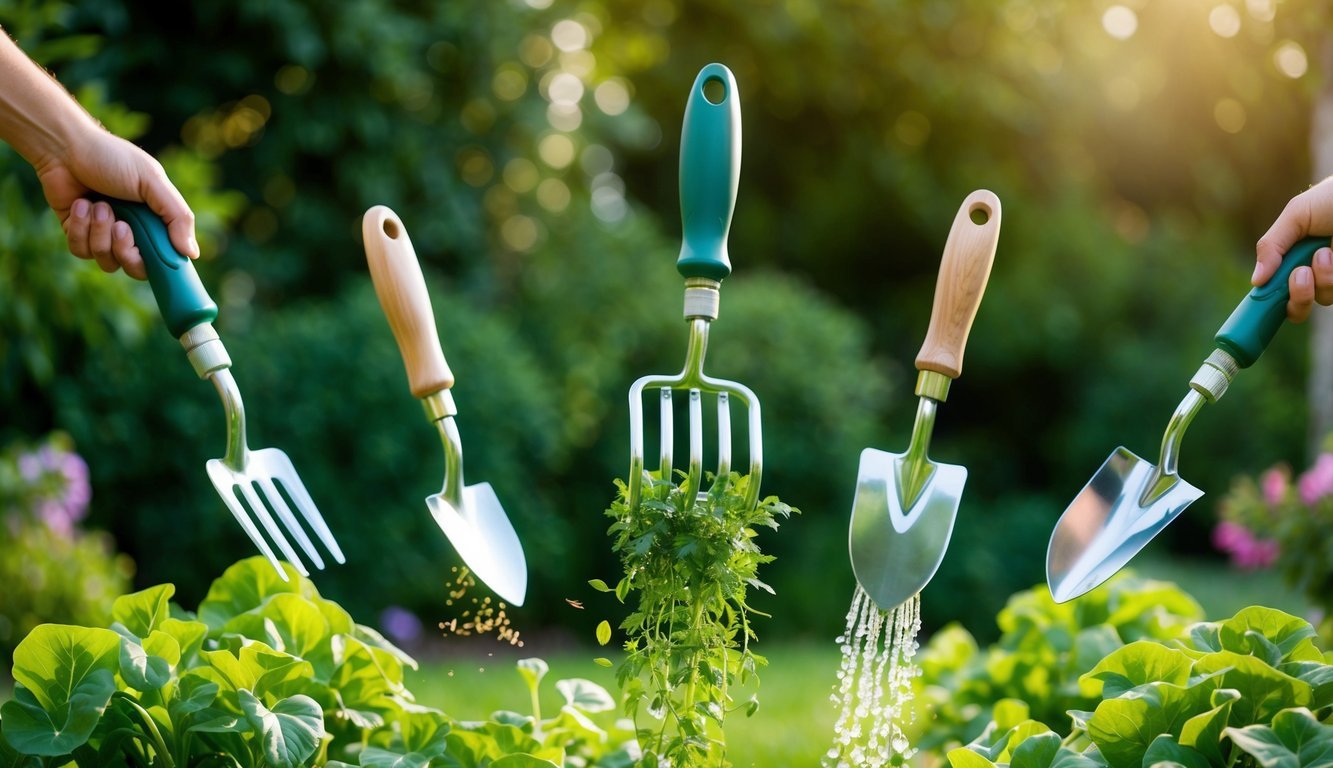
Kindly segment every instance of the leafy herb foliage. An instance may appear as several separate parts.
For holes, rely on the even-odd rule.
[[[626,713],[637,721],[640,710],[661,723],[637,730],[642,753],[640,765],[656,768],[663,759],[676,768],[728,766],[720,728],[727,713],[743,707],[749,716],[759,707],[755,696],[737,705],[729,687],[752,680],[766,659],[750,650],[750,641],[756,639],[750,616],[762,614],[747,603],[747,589],[773,590],[757,578],[758,567],[774,558],[761,552],[755,541],[758,527],[776,528],[796,510],[771,495],[749,509],[744,502],[750,479],[733,472],[701,494],[691,487],[655,477],[643,487],[641,503],[630,509],[626,484],[616,481],[621,494],[606,513],[615,521],[608,530],[626,573],[613,589],[597,579],[590,583],[601,591],[613,591],[622,602],[637,595],[633,611],[619,626],[627,633],[626,658],[617,671]]]

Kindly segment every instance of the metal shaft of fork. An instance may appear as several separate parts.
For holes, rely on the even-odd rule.
[[[434,423],[439,433],[444,451],[445,463],[445,475],[441,496],[461,513],[464,507],[462,501],[464,484],[463,479],[463,461],[460,435],[454,417],[457,412],[450,390],[445,389],[422,398],[422,404],[428,419]]]
[[[210,323],[201,323],[186,331],[179,339],[196,374],[212,382],[223,404],[227,427],[226,451],[222,460],[227,467],[237,472],[244,472],[248,459],[248,453],[244,404],[239,390],[230,372],[231,360],[220,338]]]

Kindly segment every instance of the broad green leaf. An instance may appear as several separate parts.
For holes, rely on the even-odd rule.
[[[550,720],[543,722],[541,728],[543,746],[566,747],[578,741],[596,745],[605,743],[608,734],[581,711],[573,707],[562,707],[560,714]]]
[[[995,763],[966,747],[961,747],[951,750],[947,754],[947,758],[952,768],[997,768]]]
[[[311,662],[320,673],[319,678],[327,680],[334,664],[329,649],[330,626],[326,616],[311,600],[293,593],[282,593],[270,596],[261,607],[228,621],[220,630],[224,634],[235,632],[270,644],[273,648]],[[257,634],[255,621],[257,616],[263,618],[263,634]]]
[[[1030,709],[1027,703],[1019,699],[1008,698],[997,701],[993,708],[992,717],[999,732],[1007,732],[1021,723],[1029,719],[1030,715]]]
[[[1008,730],[1006,736],[1004,748],[996,757],[997,762],[1010,762],[1015,752],[1032,737],[1050,733],[1050,728],[1044,724],[1034,720],[1027,720]]]
[[[1183,768],[1212,768],[1212,762],[1202,754],[1178,743],[1170,734],[1161,734],[1149,746],[1141,763],[1146,766],[1152,766],[1167,762],[1179,765]]]
[[[1281,652],[1283,661],[1319,661],[1323,657],[1312,642],[1317,633],[1308,621],[1275,609],[1259,606],[1253,606],[1241,610],[1232,618],[1222,622],[1218,628],[1222,649],[1242,653],[1251,653],[1254,646],[1246,634],[1253,631],[1275,645]]]
[[[1220,635],[1220,622],[1201,622],[1190,627],[1189,633],[1190,641],[1195,649],[1207,652],[1217,652],[1223,650],[1222,641]]]
[[[1010,768],[1049,768],[1060,748],[1061,737],[1057,734],[1049,731],[1042,733],[1036,733],[1024,739],[1021,744],[1011,750]]]
[[[608,644],[612,637],[612,630],[608,621],[604,620],[596,626],[596,639],[599,645],[604,646]]]
[[[609,593],[613,591],[612,588],[607,585],[606,582],[600,579],[591,579],[587,583],[598,592]]]
[[[604,657],[597,657],[593,659],[594,663],[602,667],[609,668],[613,666],[613,662],[611,660]]]
[[[22,686],[15,689],[15,698],[0,710],[8,740],[22,752],[49,756],[66,754],[86,741],[96,726],[116,688],[115,673],[119,666],[120,636],[111,630],[44,623],[33,629],[13,653],[13,678]]]
[[[1320,723],[1307,708],[1293,708],[1279,712],[1273,719],[1271,726],[1258,724],[1240,728],[1228,728],[1225,733],[1237,746],[1256,760],[1262,768],[1312,768],[1333,765],[1333,726]]]
[[[1062,746],[1057,752],[1048,768],[1106,768],[1107,764],[1095,750],[1090,754],[1077,752],[1067,747]]]
[[[224,734],[241,734],[251,732],[252,727],[247,719],[221,710],[209,708],[198,712],[198,722],[188,728],[188,732]]]
[[[458,759],[462,768],[492,765],[503,756],[520,754],[537,755],[545,751],[541,744],[515,726],[495,723],[486,723],[478,727],[466,729],[456,728],[447,734],[448,756]]]
[[[295,768],[302,765],[315,751],[324,733],[322,710],[316,702],[308,697],[299,695],[281,700],[270,710],[248,690],[240,690],[239,695],[240,705],[247,721],[260,736],[263,753],[268,763],[276,768]]]
[[[1116,629],[1108,624],[1100,624],[1085,628],[1074,637],[1073,660],[1073,670],[1089,670],[1124,645]],[[1102,687],[1095,681],[1080,681],[1080,691],[1083,696],[1090,698],[1098,696]]]
[[[174,668],[178,666],[181,660],[181,649],[179,643],[174,636],[162,630],[158,629],[150,633],[142,642],[142,646],[147,653],[163,659]]]
[[[615,708],[615,702],[611,695],[601,686],[589,680],[578,678],[560,680],[556,684],[556,688],[565,699],[566,705],[591,713],[606,711]]]
[[[174,719],[198,712],[210,706],[216,698],[220,689],[217,683],[194,674],[188,674],[181,678],[176,695],[169,704],[169,709]]]
[[[549,666],[542,658],[534,658],[520,659],[517,663],[517,669],[531,693],[535,693],[542,679],[549,670]]]
[[[231,619],[261,606],[273,594],[294,593],[311,599],[318,598],[318,593],[313,583],[307,578],[300,575],[290,564],[282,563],[288,580],[284,581],[264,556],[254,556],[235,563],[213,582],[204,600],[199,607],[198,618],[210,627],[210,633],[215,635]]]
[[[358,755],[358,765],[364,768],[428,768],[433,757],[412,752],[403,754],[371,746],[364,749]],[[327,765],[332,766],[332,761]]]
[[[1300,661],[1285,663],[1280,670],[1311,685],[1313,690],[1313,698],[1309,708],[1316,711],[1326,706],[1333,705],[1333,664],[1311,661]]]
[[[448,718],[440,712],[423,708],[417,708],[410,711],[405,711],[398,716],[397,720],[403,745],[407,750],[432,756],[440,756],[444,754],[447,746],[446,738],[451,729]]]
[[[1228,723],[1233,702],[1239,696],[1238,692],[1222,689],[1213,693],[1212,703],[1217,704],[1213,709],[1190,718],[1183,724],[1179,738],[1179,744],[1193,749],[1215,763],[1222,764],[1227,761],[1221,747],[1222,734]],[[1236,693],[1235,697],[1218,697],[1225,691]],[[1216,701],[1220,698],[1224,699],[1220,702]]]
[[[563,764],[563,754],[560,763],[530,755],[518,754],[503,757],[491,763],[491,768],[560,768]]]
[[[1114,698],[1129,690],[1148,683],[1161,682],[1180,686],[1189,680],[1193,661],[1186,653],[1149,641],[1136,641],[1118,649],[1105,658],[1090,671],[1081,677],[1080,681],[1101,681],[1102,687],[1100,693],[1104,698]]]
[[[169,601],[175,590],[174,584],[166,583],[137,592],[120,596],[115,599],[112,609],[112,618],[123,625],[139,638],[145,638],[154,630],[159,628],[164,621],[170,618]]]
[[[293,656],[277,651],[259,642],[252,642],[242,647],[236,655],[229,650],[203,651],[201,655],[208,666],[194,671],[201,672],[205,669],[210,669],[218,675],[210,678],[222,684],[224,688],[232,691],[249,690],[260,696],[273,695],[281,698],[300,688],[314,674],[310,664]]]
[[[344,706],[355,709],[383,710],[393,708],[387,697],[404,693],[402,667],[397,657],[384,650],[370,646],[351,636],[340,635],[333,638],[334,658],[339,659],[338,665],[329,679],[329,686],[338,692]]]
[[[199,651],[208,632],[208,627],[203,622],[173,618],[167,618],[160,622],[158,630],[171,636],[176,640],[179,650],[179,660],[174,663],[190,667],[194,666]]]
[[[1236,727],[1270,721],[1277,712],[1289,706],[1307,706],[1313,701],[1313,690],[1309,683],[1281,672],[1253,656],[1226,651],[1206,655],[1195,662],[1195,673],[1215,674],[1222,688],[1236,689],[1242,696],[1234,702],[1229,723]]]
[[[1216,678],[1206,678],[1186,687],[1161,683],[1150,683],[1125,693],[1118,698],[1102,700],[1088,723],[1088,734],[1108,763],[1115,768],[1138,768],[1151,742],[1162,733],[1178,734],[1188,719],[1208,709],[1210,694],[1217,686]]]
[[[156,691],[172,679],[171,666],[167,660],[161,657],[149,654],[140,644],[122,636],[119,657],[119,670],[122,678],[129,687],[144,693]],[[168,642],[175,643],[169,636],[165,636]]]
[[[84,676],[80,682],[72,688],[67,700],[57,709],[47,709],[41,705],[31,691],[23,687],[15,688],[12,700],[0,707],[0,718],[3,722],[5,740],[22,754],[45,756],[58,756],[68,754],[86,742],[97,726],[115,689],[114,674],[106,669],[97,669]]]
[[[377,631],[364,625],[354,624],[352,628],[351,635],[360,642],[371,648],[387,653],[396,659],[400,665],[415,670],[419,668],[416,660],[384,637]],[[331,630],[339,632],[339,623],[336,617],[329,619]],[[337,604],[330,601],[319,601],[335,608],[341,609]],[[330,611],[325,611],[326,616],[330,616]]]

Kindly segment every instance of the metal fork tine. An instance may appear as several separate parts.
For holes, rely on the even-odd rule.
[[[660,417],[661,429],[660,474],[662,480],[667,481],[671,480],[672,466],[672,455],[674,439],[673,430],[672,390],[668,385],[661,388],[661,406]]]
[[[731,468],[731,432],[729,398],[727,392],[719,392],[717,396],[718,416],[718,460],[717,482],[725,482]]]
[[[288,576],[266,540],[262,536],[240,503],[235,494],[236,484],[229,490],[224,492],[222,488],[217,489],[225,505],[245,531],[252,541],[273,566],[284,581],[289,581]]]
[[[289,562],[304,576],[310,576],[308,571],[278,527],[270,512],[253,487],[253,481],[237,484],[251,510],[258,518],[270,537],[282,551]]]
[[[689,413],[690,433],[689,437],[690,445],[689,450],[688,483],[691,491],[697,494],[701,491],[700,484],[702,477],[703,445],[703,434],[701,400],[701,394],[699,388],[690,388],[689,393]]]
[[[324,561],[296,519],[274,482],[274,478],[263,477],[255,479],[264,497],[282,522],[288,532],[296,538],[297,543],[314,564],[315,568],[322,570],[325,566]]]
[[[324,544],[337,563],[341,564],[345,563],[345,557],[330,529],[322,517],[300,478],[289,465],[290,471],[275,474],[274,478],[289,495],[309,527]]]

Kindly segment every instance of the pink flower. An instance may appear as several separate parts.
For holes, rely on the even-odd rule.
[[[1213,542],[1218,549],[1228,553],[1233,564],[1244,570],[1255,570],[1269,567],[1276,559],[1280,551],[1276,541],[1256,538],[1250,531],[1238,524],[1228,521],[1223,521],[1214,529]]]
[[[1275,506],[1281,503],[1286,495],[1288,486],[1288,478],[1286,469],[1272,468],[1262,474],[1260,482],[1264,499],[1271,506]]]
[[[1324,453],[1319,456],[1314,465],[1301,476],[1298,482],[1300,497],[1307,506],[1312,506],[1322,498],[1333,493],[1333,453]]]

